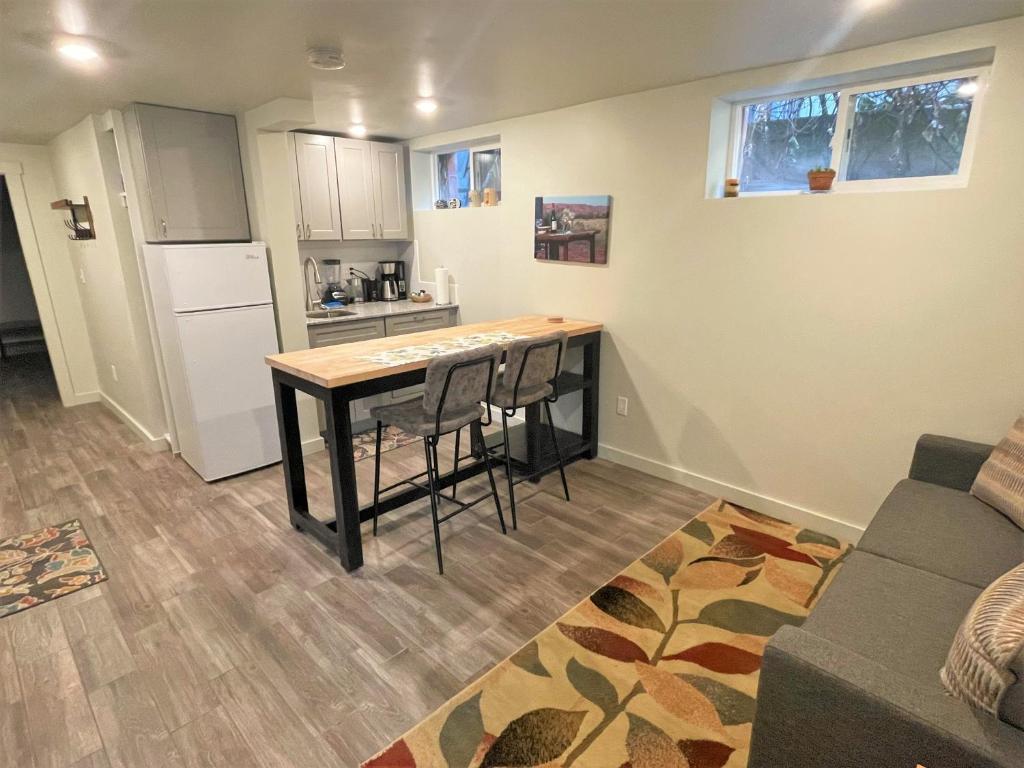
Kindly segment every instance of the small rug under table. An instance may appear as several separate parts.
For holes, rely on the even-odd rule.
[[[75,519],[55,526],[51,526],[0,541],[0,618],[41,604],[106,580],[107,576],[79,520]]]
[[[391,451],[421,439],[420,437],[408,433],[393,425],[388,425],[383,428],[382,433],[381,453]],[[374,457],[376,453],[376,428],[356,434],[353,438],[354,461],[359,461]]]
[[[739,768],[747,763],[758,678],[765,643],[782,625],[800,625],[835,574],[850,546],[833,538],[719,500],[546,629],[523,648],[465,689],[377,756],[362,764],[364,768],[490,768],[500,766],[531,766],[595,768]]]

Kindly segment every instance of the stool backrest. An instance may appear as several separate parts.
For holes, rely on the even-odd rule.
[[[436,412],[438,425],[447,416],[461,413],[481,403],[489,401],[501,357],[501,347],[496,344],[489,345],[440,356],[430,361],[426,370],[423,403],[424,409],[429,412]]]
[[[505,367],[502,380],[504,386],[513,390],[514,394],[552,382],[560,372],[564,350],[567,344],[568,333],[561,331],[510,343],[507,349]]]

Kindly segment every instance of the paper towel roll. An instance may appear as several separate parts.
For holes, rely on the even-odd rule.
[[[439,305],[446,305],[450,303],[449,270],[444,267],[439,267],[435,269],[435,279],[436,287],[434,297],[435,303]]]

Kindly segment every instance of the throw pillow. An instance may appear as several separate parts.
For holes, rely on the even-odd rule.
[[[956,634],[945,665],[940,671],[942,682],[950,693],[972,705],[982,709],[1019,728],[1024,729],[1024,562],[994,581],[978,597]]]
[[[983,464],[971,488],[971,493],[1006,516],[1018,526],[1024,529],[1024,416],[1021,416]]]

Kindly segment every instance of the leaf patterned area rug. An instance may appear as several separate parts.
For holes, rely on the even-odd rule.
[[[802,623],[852,547],[838,540],[719,500],[537,636],[534,640],[461,692],[383,752],[363,764],[363,768],[495,768],[502,766],[601,768],[739,768],[747,764],[758,679],[765,644],[782,625]]]
[[[392,425],[388,425],[383,428],[382,433],[381,454],[393,450],[421,439],[415,435],[410,434]],[[353,438],[354,461],[359,461],[369,458],[373,458],[376,454],[376,428],[356,434]]]
[[[107,576],[78,519],[6,539],[0,541],[0,619],[7,616],[77,591],[106,580]]]

